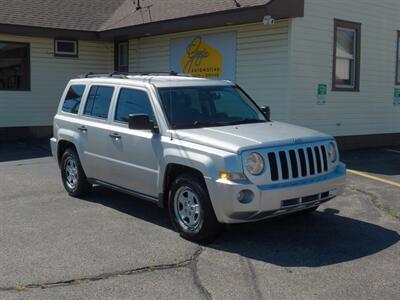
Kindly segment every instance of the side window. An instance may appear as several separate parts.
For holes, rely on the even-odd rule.
[[[114,91],[114,87],[98,86],[92,86],[89,93],[84,111],[84,115],[92,116],[105,119],[107,118],[110,105]]]
[[[68,113],[77,114],[78,112],[81,101],[82,96],[85,90],[85,85],[71,85],[68,91],[63,104],[62,111]]]
[[[332,88],[335,91],[353,91],[358,92],[360,83],[360,56],[361,38],[360,40],[361,32],[361,25],[356,23],[344,21],[335,20],[334,25],[334,44],[335,42],[334,51],[333,75],[332,77],[333,81]]]
[[[146,92],[137,90],[122,88],[120,91],[117,104],[115,116],[115,120],[122,122],[127,122],[130,114],[145,114],[149,115],[150,119],[151,120],[155,121],[154,113],[151,106],[150,101]]]

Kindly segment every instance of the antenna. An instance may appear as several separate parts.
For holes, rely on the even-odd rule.
[[[241,4],[237,1],[239,0],[232,0],[238,9],[239,8],[241,7]]]

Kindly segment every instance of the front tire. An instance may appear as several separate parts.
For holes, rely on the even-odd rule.
[[[62,156],[61,163],[61,169],[62,181],[65,188],[69,195],[76,197],[80,197],[85,195],[89,193],[91,189],[91,185],[88,181],[81,165],[78,155],[74,149],[69,148],[65,150]]]
[[[169,213],[171,221],[176,229],[182,237],[191,241],[206,243],[213,241],[221,231],[222,226],[217,220],[205,185],[199,177],[190,173],[186,173],[177,177],[172,184],[169,194],[168,205]]]

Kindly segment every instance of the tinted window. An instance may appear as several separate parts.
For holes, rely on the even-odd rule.
[[[0,42],[0,90],[30,90],[30,64],[29,59],[30,57],[29,44],[18,43],[8,42]]]
[[[128,120],[129,114],[146,114],[150,116],[150,120],[155,120],[152,108],[147,93],[142,91],[129,89],[121,89],[118,99],[115,118],[116,121],[127,122]]]
[[[72,85],[69,89],[66,96],[62,109],[62,111],[70,113],[77,114],[78,112],[81,100],[83,94],[85,89],[85,85]]]
[[[90,90],[85,107],[84,114],[92,116],[106,119],[107,118],[110,105],[114,89],[113,87],[97,86],[93,86]]]

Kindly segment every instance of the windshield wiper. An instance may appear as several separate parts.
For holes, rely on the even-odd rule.
[[[227,122],[226,125],[237,125],[244,124],[259,123],[263,123],[268,122],[264,120],[252,119],[243,119],[241,120],[234,121],[230,122]]]
[[[220,126],[224,125],[224,123],[212,122],[201,122],[196,120],[196,121],[193,122],[192,126],[195,128],[207,127]]]
[[[184,129],[195,128],[214,127],[227,126],[244,124],[257,123],[263,123],[268,121],[253,119],[241,119],[243,120],[239,120],[230,122],[205,122],[197,121],[197,120],[190,124],[179,124],[171,126],[175,129]]]

